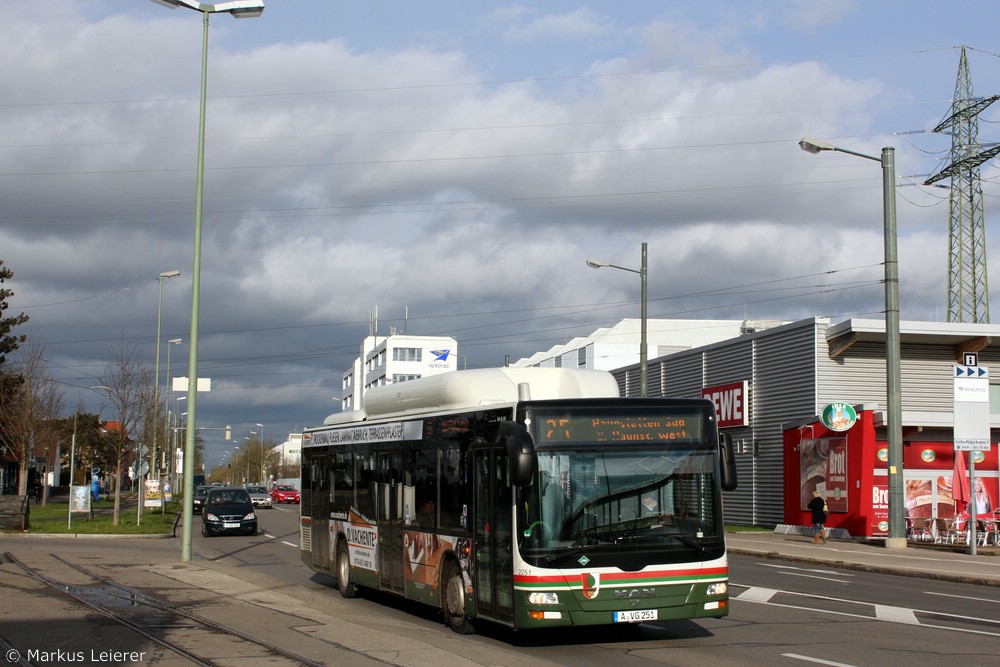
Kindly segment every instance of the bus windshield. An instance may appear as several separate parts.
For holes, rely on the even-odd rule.
[[[644,442],[642,447],[622,443],[561,446],[538,451],[538,476],[535,483],[520,491],[517,532],[519,549],[524,559],[539,565],[558,565],[554,562],[565,558],[575,561],[584,556],[596,566],[604,553],[619,563],[624,557],[636,568],[648,563],[718,558],[723,552],[723,529],[716,473],[718,451],[716,443],[690,438],[679,443]]]

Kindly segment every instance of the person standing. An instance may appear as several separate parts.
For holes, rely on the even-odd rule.
[[[814,534],[813,543],[817,544],[821,542],[826,544],[826,536],[824,526],[827,516],[827,507],[824,499],[819,491],[814,491],[813,496],[807,506],[811,513],[811,519],[814,529]]]

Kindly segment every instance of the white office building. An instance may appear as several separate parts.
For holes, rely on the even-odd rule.
[[[354,361],[352,368],[345,372],[342,377],[341,404],[342,411],[352,411],[362,407],[361,399],[366,391],[373,387],[406,381],[459,369],[456,339],[444,336],[422,336],[393,333],[387,336],[368,336],[362,343],[361,355]]]
[[[583,368],[609,371],[640,362],[641,319],[625,319],[611,327],[598,329],[586,337],[579,337],[517,361],[513,367],[546,367]],[[693,320],[651,319],[647,322],[647,358],[652,359],[733,338],[783,324],[782,322],[745,320]]]
[[[279,459],[278,458],[280,467],[291,466],[299,466],[301,459],[301,455],[302,433],[293,433],[288,435],[288,439],[285,441],[276,445],[273,449],[278,453]]]

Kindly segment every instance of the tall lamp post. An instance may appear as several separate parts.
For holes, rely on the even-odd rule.
[[[157,412],[160,408],[159,399],[159,371],[161,340],[161,324],[163,279],[172,279],[181,275],[179,270],[172,270],[159,273],[158,277],[159,289],[157,316],[157,329],[155,363],[154,394],[154,402]],[[150,467],[149,474],[154,475],[157,444],[157,439],[156,437],[157,429],[154,429],[152,446],[150,450]],[[140,492],[140,505],[144,495]],[[169,358],[169,345],[168,347],[168,360]]]
[[[264,481],[264,443],[264,425],[260,423],[255,423],[256,426],[260,427],[260,457],[258,471],[259,469],[259,478],[258,483],[263,485]]]
[[[606,267],[618,269],[638,274],[641,280],[641,305],[640,328],[640,397],[647,398],[648,380],[647,357],[648,353],[647,346],[647,242],[641,242],[641,266],[639,270],[611,264],[600,260],[588,259],[585,263],[592,268],[598,269]]]
[[[181,418],[186,417],[187,412],[179,413],[179,402],[183,400],[187,400],[187,395],[183,395],[175,398],[174,423],[171,455],[172,459],[171,467],[172,473],[172,480],[171,482],[174,494],[178,494],[178,473],[183,471],[177,471],[177,464],[179,447],[178,434],[181,428]]]
[[[194,0],[152,0],[152,2],[170,8],[185,7],[203,13],[203,43],[201,63],[201,81],[195,207],[194,256],[192,274],[192,291],[188,385],[188,427],[185,440],[183,506],[182,561],[190,561],[192,557],[193,487],[196,422],[196,407],[201,257],[202,219],[204,183],[204,159],[209,21],[210,13],[229,13],[235,18],[253,18],[261,16],[264,9],[264,0],[232,0],[224,2],[205,3]]]
[[[250,454],[252,447],[253,442],[250,436],[246,436],[247,445],[245,453],[246,457],[246,474],[244,484],[250,484]],[[256,432],[250,431],[251,435],[256,435]]]
[[[894,147],[882,147],[881,158],[841,148],[817,139],[805,138],[798,143],[801,149],[814,154],[824,151],[832,151],[845,153],[881,163],[883,173],[883,208],[885,293],[887,420],[889,533],[886,543],[887,548],[906,548],[905,528],[902,430],[900,337],[897,245],[895,166]]]
[[[170,436],[170,418],[169,407],[165,410],[167,412],[165,425],[167,435],[164,447],[167,452],[165,469],[166,467],[167,481],[169,481],[169,476],[173,466],[171,460],[173,444],[173,440]],[[172,388],[172,383],[170,375],[170,366],[171,346],[178,345],[183,342],[181,338],[168,339],[166,370],[165,375],[167,380],[164,384],[166,389],[165,394],[166,405],[169,406],[169,395]],[[164,507],[166,499],[164,495]]]

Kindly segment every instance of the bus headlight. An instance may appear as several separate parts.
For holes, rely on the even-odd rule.
[[[718,583],[709,584],[706,591],[707,595],[723,595],[727,594],[728,590],[727,583],[723,582]]]
[[[558,595],[554,592],[534,592],[529,594],[528,599],[529,604],[550,605],[559,604]]]

